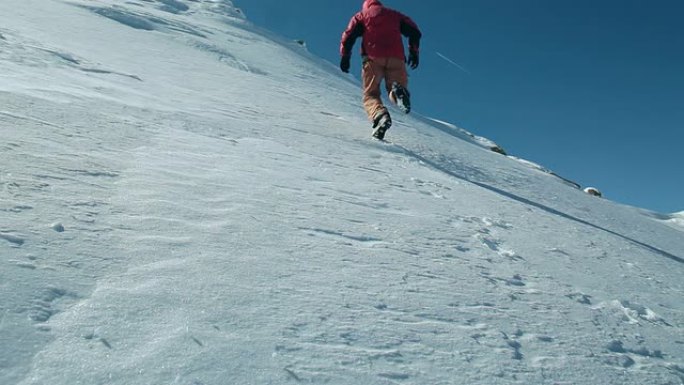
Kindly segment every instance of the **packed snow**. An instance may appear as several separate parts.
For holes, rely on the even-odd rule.
[[[595,384],[684,385],[684,238],[681,231],[682,213],[657,215],[589,195],[540,166],[493,152],[496,145],[438,119],[420,116],[420,95],[414,95],[415,115],[403,116],[395,109],[387,143],[374,141],[361,107],[359,84],[296,43],[251,24],[231,2],[201,0],[2,0],[0,4],[0,373],[0,385],[149,384],[215,385],[224,384]]]

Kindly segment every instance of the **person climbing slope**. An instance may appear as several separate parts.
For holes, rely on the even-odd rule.
[[[381,95],[381,84],[383,80],[391,101],[397,105],[404,113],[409,113],[411,108],[410,97],[408,89],[408,77],[405,64],[416,70],[419,63],[419,46],[422,35],[416,23],[409,17],[395,10],[386,7],[378,0],[365,0],[361,11],[354,15],[342,35],[340,47],[341,60],[340,69],[347,74],[350,68],[351,52],[356,40],[362,36],[361,54],[363,59],[362,73],[363,97],[364,107],[373,126],[373,137],[383,139],[392,122],[389,112],[382,102]],[[402,35],[408,38],[409,56],[406,60]]]

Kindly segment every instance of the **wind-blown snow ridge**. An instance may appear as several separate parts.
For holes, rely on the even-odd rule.
[[[666,214],[658,213],[647,210],[641,210],[642,214],[650,218],[653,218],[674,228],[680,230],[684,230],[684,212],[680,212],[671,214]]]
[[[0,384],[142,384],[216,385],[223,384],[576,384],[678,385],[684,383],[683,242],[681,230],[669,221],[682,216],[655,214],[591,197],[537,166],[491,152],[492,144],[450,124],[415,115],[396,117],[388,143],[373,141],[360,104],[358,85],[296,44],[249,23],[230,1],[103,1],[3,0],[0,4],[0,270]]]
[[[505,155],[505,150],[498,145],[494,142],[488,139],[483,137],[477,136],[471,133],[464,129],[460,128],[453,124],[433,118],[426,118],[437,124],[434,126],[438,128],[441,126],[446,127],[444,128],[457,135],[461,138],[488,149]]]
[[[672,214],[670,219],[668,221],[675,225],[680,227],[680,228],[684,229],[684,211]]]
[[[480,136],[475,135],[453,124],[433,118],[425,118],[429,121],[433,122],[435,127],[447,133],[455,136],[463,140],[503,155],[507,155],[506,151],[500,146],[491,140]],[[572,187],[579,189],[582,186],[575,182],[565,178],[542,166],[533,162],[517,157],[508,155],[510,158],[515,160],[530,167],[554,176],[562,180]]]

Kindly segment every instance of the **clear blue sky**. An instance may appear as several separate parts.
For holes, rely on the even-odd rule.
[[[494,140],[511,154],[536,162],[581,185],[598,187],[608,199],[665,213],[684,210],[684,38],[684,1],[678,0],[462,0],[385,0],[384,4],[411,16],[423,32],[420,68],[409,73],[414,109],[425,115],[454,123],[474,133]],[[352,15],[360,9],[363,0],[234,0],[252,22],[289,38],[305,40],[311,52],[337,65],[340,36]],[[358,79],[359,70],[358,41],[352,61],[352,71]]]

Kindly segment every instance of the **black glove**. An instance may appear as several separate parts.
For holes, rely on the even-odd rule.
[[[414,51],[410,51],[409,56],[407,63],[412,69],[416,69],[418,67],[419,63],[419,56],[418,52]]]
[[[341,59],[340,63],[340,67],[341,71],[345,73],[349,73],[350,65],[350,56],[342,56]]]

